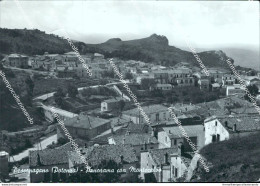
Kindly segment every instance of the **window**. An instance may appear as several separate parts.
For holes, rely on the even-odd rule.
[[[179,169],[175,168],[175,177],[179,176],[178,175],[178,170]]]
[[[212,137],[212,141],[213,143],[216,142],[216,135],[213,135]]]
[[[159,121],[159,113],[157,113],[156,116],[156,121]]]
[[[220,136],[221,135],[217,134],[217,142],[221,141],[220,140]]]
[[[166,121],[166,113],[163,113],[164,118]]]
[[[165,137],[165,142],[167,142],[167,137]]]
[[[217,126],[217,121],[215,121],[215,126]]]
[[[174,139],[174,145],[177,145],[177,141],[178,140]]]

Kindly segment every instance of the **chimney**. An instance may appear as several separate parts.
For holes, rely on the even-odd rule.
[[[111,128],[111,134],[114,134],[114,131],[112,125]]]
[[[121,143],[125,144],[125,138],[123,138],[123,142]]]
[[[169,134],[171,134],[171,130],[169,130]]]
[[[164,163],[166,164],[170,163],[168,161],[168,153],[165,153],[164,156]]]
[[[147,143],[145,141],[144,146],[144,150],[147,150]]]
[[[124,156],[122,154],[120,157],[121,159],[121,163],[125,162],[124,161]]]
[[[225,126],[227,129],[228,125],[228,122],[226,120],[225,122]]]
[[[182,142],[181,141],[178,145],[178,155],[181,156],[184,154],[184,147]]]
[[[233,131],[236,132],[236,124],[234,124],[233,127]]]

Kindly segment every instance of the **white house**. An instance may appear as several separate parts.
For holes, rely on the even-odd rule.
[[[257,114],[253,116],[252,115],[248,116],[249,115],[238,115],[232,116],[234,115],[226,116],[228,115],[222,116],[213,116],[209,118],[204,121],[205,133],[205,145],[212,143],[226,140],[236,136],[245,136],[260,131],[260,116]]]

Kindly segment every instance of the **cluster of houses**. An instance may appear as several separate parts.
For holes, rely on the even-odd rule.
[[[82,154],[93,169],[98,168],[103,160],[112,160],[121,165],[126,170],[121,176],[122,179],[126,179],[140,178],[147,182],[172,182],[177,181],[182,178],[189,181],[196,166],[200,163],[190,145],[184,137],[179,127],[169,113],[168,108],[159,104],[141,107],[150,119],[151,125],[148,125],[140,112],[136,109],[125,110],[117,119],[118,121],[116,126],[112,126],[110,119],[104,119],[82,114],[66,119],[64,124],[70,133],[79,145],[81,149]],[[250,135],[260,131],[260,118],[259,114],[252,104],[243,99],[240,95],[235,96],[231,96],[213,101],[194,105],[190,104],[177,104],[172,106],[173,111],[180,121],[185,131],[198,150],[211,143],[215,143],[237,137]],[[77,169],[84,165],[80,157],[73,149],[70,142],[57,148],[29,152],[29,164],[31,169],[41,168],[48,169],[51,171],[41,174],[31,173],[30,178],[32,182],[65,181],[71,173],[53,173],[51,169],[55,167],[67,169]],[[67,137],[61,127],[57,127],[58,138],[66,139]],[[140,171],[132,171],[133,167]]]
[[[154,104],[141,107],[151,122],[150,126],[137,108],[124,110],[120,116],[110,119],[105,119],[81,113],[76,114],[55,108],[55,112],[59,114],[71,136],[79,146],[82,154],[93,169],[98,168],[103,160],[112,160],[123,167],[126,171],[121,174],[121,179],[130,180],[141,179],[145,182],[174,182],[182,178],[189,181],[196,166],[200,163],[197,157],[169,112],[168,107],[161,104]],[[146,79],[154,80],[155,86],[151,89],[159,89],[163,91],[172,90],[175,86],[184,87],[197,86],[204,90],[216,90],[226,87],[227,97],[209,102],[195,104],[179,104],[171,105],[173,111],[181,123],[183,128],[198,151],[206,145],[236,137],[250,135],[260,131],[260,117],[254,105],[244,99],[245,90],[239,84],[239,80],[230,71],[209,69],[209,77],[205,76],[199,69],[182,62],[173,67],[168,68],[158,65],[154,65],[134,60],[122,61],[114,58],[114,62],[123,74],[131,73],[132,78],[128,80],[140,84]],[[51,182],[66,181],[72,173],[66,172],[53,172],[53,167],[60,169],[80,169],[84,165],[78,153],[74,151],[72,144],[69,142],[61,146],[50,149],[29,151],[29,169],[44,169],[49,171],[42,173],[30,173],[30,182]],[[37,70],[44,70],[57,73],[59,77],[88,77],[87,71],[82,66],[75,52],[69,52],[62,55],[46,53],[40,56],[27,57],[19,54],[11,54],[3,60],[5,65],[21,68],[31,68]],[[113,70],[107,59],[101,54],[94,53],[81,56],[90,67],[94,78],[103,78],[105,73]],[[101,107],[102,112],[118,109],[121,101],[128,98],[123,96],[109,99],[102,102]],[[256,85],[260,88],[260,73],[256,76],[248,76],[240,71],[241,77],[246,85]],[[44,106],[44,115],[51,121],[55,121],[50,106]],[[66,140],[67,138],[61,126],[57,124],[57,138]],[[133,167],[141,171],[132,171]]]

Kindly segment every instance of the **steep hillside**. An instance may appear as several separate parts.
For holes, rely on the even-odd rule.
[[[29,122],[13,96],[2,80],[2,77],[0,77],[0,130],[16,131],[20,130],[25,127],[31,126]],[[7,79],[17,95],[19,96],[20,100],[32,118],[33,118],[34,124],[41,124],[42,118],[41,114],[37,108],[33,108],[31,104],[32,104],[31,99],[32,99],[34,83],[30,78],[29,74],[21,71],[15,71],[3,68],[0,64],[0,69],[4,72]]]
[[[47,51],[50,53],[62,53],[67,52],[72,50],[67,41],[67,40],[61,38],[57,36],[53,35],[46,34],[46,33],[36,29],[37,30],[15,29],[6,29],[0,28],[0,53],[6,54],[15,53],[23,53],[29,55],[38,54],[42,54]]]
[[[199,65],[192,53],[188,51],[182,50],[173,46],[169,46],[168,40],[165,36],[161,36],[154,34],[146,38],[127,41],[123,41],[118,38],[111,39],[104,43],[98,44],[87,44],[87,49],[95,48],[98,51],[105,54],[106,57],[119,57],[125,59],[129,59],[142,60],[142,61],[165,65],[167,66],[176,64],[180,62],[189,62],[197,66]],[[216,51],[212,50],[212,51],[198,53],[202,61],[206,67],[228,67],[228,66],[225,60],[228,58],[224,52],[220,50]]]
[[[255,182],[260,179],[260,133],[252,135],[246,137],[236,138],[221,142],[208,145],[204,147],[201,151],[201,153],[207,160],[212,166],[209,173],[206,173],[200,163],[193,177],[192,182],[249,182]]]
[[[124,59],[129,59],[140,60],[149,63],[160,64],[168,66],[170,65],[174,65],[180,62],[191,62],[193,65],[200,66],[191,52],[183,50],[173,46],[169,46],[168,39],[164,36],[154,34],[149,37],[145,38],[127,41],[123,41],[119,38],[111,39],[104,43],[98,44],[86,44],[82,42],[73,42],[81,54],[98,52],[105,55],[105,57],[118,57]],[[14,29],[6,29],[0,28],[0,54],[21,53],[29,55],[36,54],[42,54],[46,51],[50,53],[64,53],[72,50],[67,41],[59,36],[46,34],[46,33],[38,30]],[[213,51],[202,52],[198,54],[206,67],[228,67],[225,61],[227,57],[225,53],[221,51],[217,51],[213,50]]]

